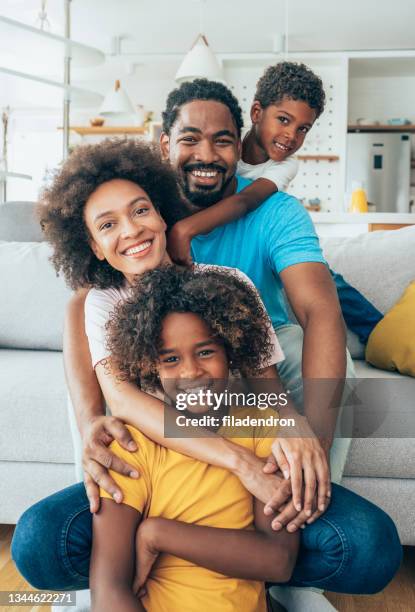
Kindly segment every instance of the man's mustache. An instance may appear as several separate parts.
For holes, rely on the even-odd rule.
[[[211,171],[215,171],[220,172],[224,174],[226,172],[226,168],[223,167],[218,164],[213,163],[211,164],[205,164],[200,163],[196,164],[188,164],[183,167],[184,171],[187,172],[191,172],[195,170],[204,171],[208,172]]]

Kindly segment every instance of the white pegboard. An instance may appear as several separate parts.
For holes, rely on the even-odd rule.
[[[287,190],[306,203],[309,199],[320,198],[322,211],[342,211],[344,198],[344,179],[347,105],[347,66],[342,61],[320,64],[295,57],[295,61],[303,61],[322,78],[326,95],[326,105],[324,113],[317,121],[308,135],[302,148],[298,151],[298,155],[334,155],[339,157],[339,161],[300,161],[298,174]],[[238,99],[242,108],[245,128],[251,126],[249,113],[257,82],[270,62],[265,61],[241,62],[233,61],[225,64],[224,69],[226,82]]]

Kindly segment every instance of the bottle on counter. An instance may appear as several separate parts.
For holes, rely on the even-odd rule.
[[[353,181],[352,186],[352,191],[349,209],[349,212],[356,213],[368,213],[368,204],[365,190],[364,190],[362,181]]]

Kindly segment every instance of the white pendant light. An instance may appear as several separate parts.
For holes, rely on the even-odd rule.
[[[210,80],[224,82],[222,69],[209,44],[204,34],[199,34],[180,66],[176,74],[175,79],[178,84],[187,81],[191,81],[197,78],[206,78]]]
[[[135,115],[135,109],[126,92],[121,88],[119,79],[115,81],[115,86],[106,96],[100,108],[99,113],[100,115],[108,117],[123,115]]]

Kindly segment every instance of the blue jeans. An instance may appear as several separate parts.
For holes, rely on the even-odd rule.
[[[325,514],[301,532],[301,544],[298,560],[290,584],[294,586],[311,586],[338,592],[371,594],[382,590],[394,576],[401,562],[402,550],[394,523],[386,513],[368,501],[341,486],[333,484],[331,504]],[[12,557],[23,577],[35,588],[49,590],[79,590],[89,588],[89,568],[92,539],[92,517],[83,483],[79,483],[50,496],[31,507],[21,517],[16,528],[12,543]]]

